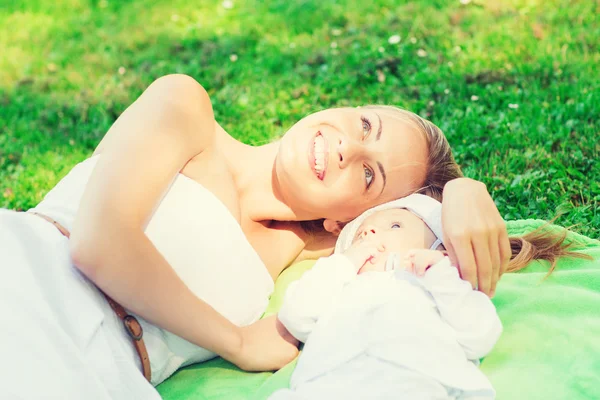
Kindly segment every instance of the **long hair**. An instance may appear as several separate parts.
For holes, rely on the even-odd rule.
[[[578,258],[583,259],[593,259],[589,256],[575,251],[578,243],[574,241],[567,241],[568,230],[564,228],[560,228],[553,226],[549,222],[522,236],[514,237],[509,237],[511,249],[511,259],[508,265],[507,272],[514,272],[524,269],[531,261],[538,260],[544,260],[550,262],[550,267],[546,276],[547,277],[555,270],[558,259],[562,257]]]

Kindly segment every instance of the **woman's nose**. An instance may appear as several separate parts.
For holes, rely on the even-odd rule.
[[[346,167],[351,164],[353,160],[354,160],[362,154],[363,150],[361,144],[351,139],[347,138],[342,138],[338,140],[338,144],[337,149],[339,165],[342,169]]]

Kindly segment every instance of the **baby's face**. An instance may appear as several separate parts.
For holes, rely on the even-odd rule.
[[[358,229],[357,233],[352,243],[352,246],[364,244],[368,241],[375,246],[380,247],[383,251],[371,263],[372,267],[367,268],[370,270],[383,270],[385,263],[389,254],[393,252],[402,254],[411,249],[429,249],[435,240],[435,236],[426,224],[418,217],[405,209],[389,209],[374,213],[365,220]]]

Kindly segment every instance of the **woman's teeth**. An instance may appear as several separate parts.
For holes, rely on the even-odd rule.
[[[323,137],[320,134],[316,136],[314,143],[315,166],[315,170],[319,176],[324,171],[325,165],[325,152],[324,154],[325,146]]]

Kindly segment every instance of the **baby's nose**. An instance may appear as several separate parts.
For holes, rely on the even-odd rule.
[[[371,227],[367,227],[367,228],[363,230],[362,234],[363,238],[365,238],[369,236],[377,234],[375,228]]]

